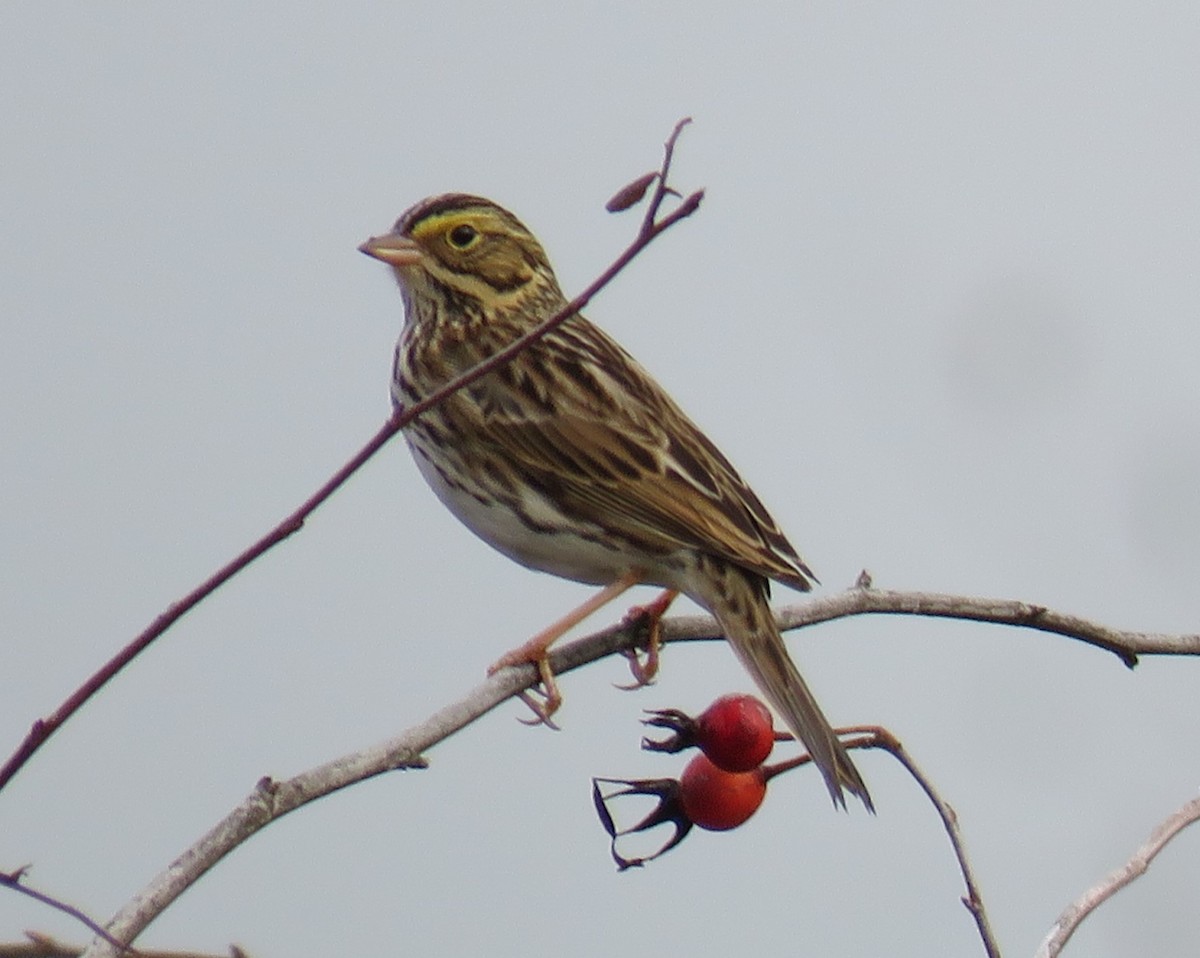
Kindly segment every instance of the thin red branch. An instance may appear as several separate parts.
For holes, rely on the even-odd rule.
[[[91,697],[178,620],[226,582],[279,543],[301,529],[308,517],[405,425],[461,389],[513,359],[520,352],[582,309],[661,233],[697,210],[704,191],[693,192],[669,213],[658,220],[659,209],[670,189],[667,183],[675,142],[690,119],[685,118],[676,125],[666,142],[656,187],[635,239],[615,261],[567,305],[535,329],[412,406],[396,411],[372,439],[310,498],[264,536],[153,620],[146,628],[74,691],[50,716],[36,720],[29,732],[0,770],[0,791],[37,751]]]
[[[25,738],[0,771],[0,790],[4,787],[50,736],[56,731],[92,696],[180,618],[240,571],[302,527],[306,519],[393,436],[399,427],[395,425],[397,417],[393,416],[362,449],[296,510],[264,536],[182,598],[171,605],[79,687],[49,716],[36,721]]]
[[[93,933],[115,947],[129,954],[138,955],[137,951],[113,937],[108,931],[76,907],[30,887],[22,881],[28,868],[22,868],[10,873],[0,872],[0,884],[63,913],[79,921]]]

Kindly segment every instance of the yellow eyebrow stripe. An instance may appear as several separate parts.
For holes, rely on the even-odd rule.
[[[432,234],[446,232],[461,224],[469,224],[483,232],[495,232],[502,224],[500,218],[486,210],[476,211],[454,211],[433,214],[417,223],[412,229],[410,234],[413,239],[420,240]]]

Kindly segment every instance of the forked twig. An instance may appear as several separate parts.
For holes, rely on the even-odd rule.
[[[677,195],[667,184],[675,143],[690,118],[685,118],[676,125],[665,143],[663,161],[657,174],[657,185],[634,241],[590,285],[544,323],[417,403],[395,412],[372,439],[296,510],[273,529],[154,619],[148,626],[73,692],[50,716],[36,720],[26,736],[0,770],[1,791],[37,750],[92,696],[179,619],[251,563],[303,527],[308,517],[404,426],[457,391],[513,359],[519,353],[582,309],[661,233],[697,210],[703,197],[703,190],[691,193],[659,220],[658,215],[666,195]]]
[[[502,670],[461,698],[383,745],[341,757],[283,783],[265,782],[221,823],[184,853],[121,910],[107,926],[120,939],[132,940],[149,922],[221,858],[275,818],[355,782],[398,768],[421,767],[425,751],[515,694],[538,683],[538,668],[530,664]],[[993,601],[922,593],[871,593],[879,600],[866,610],[855,605],[854,596],[864,592],[862,588],[777,610],[777,619],[787,630],[865,611],[924,615],[932,604],[945,612],[945,605],[955,598],[969,618],[1017,624],[1001,616],[988,620],[983,613],[997,604]],[[620,651],[633,649],[644,639],[639,622],[606,628],[552,649],[549,664],[558,677]],[[935,803],[949,834],[968,888],[963,901],[972,912],[991,956],[999,954],[983,914],[981,899],[959,836],[957,819],[911,760],[904,764]],[[704,615],[665,619],[662,623],[664,642],[723,640],[714,620]],[[1141,654],[1159,651],[1179,654],[1178,636],[1153,636],[1164,646],[1160,649],[1143,633],[1126,634]],[[1062,634],[1089,640],[1098,624],[1076,619],[1084,625],[1082,635],[1064,629]],[[886,747],[883,741],[867,738],[857,747]],[[102,943],[94,941],[90,954],[104,954]],[[1042,609],[1043,615],[1066,620],[1071,618]]]
[[[1154,859],[1182,830],[1200,819],[1200,797],[1189,800],[1157,827],[1146,842],[1121,866],[1110,873],[1100,882],[1088,890],[1064,910],[1036,952],[1036,958],[1056,958],[1083,920],[1108,899],[1145,873]]]

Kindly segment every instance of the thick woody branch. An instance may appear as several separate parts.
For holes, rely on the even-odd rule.
[[[116,939],[129,942],[188,887],[238,845],[272,821],[312,801],[362,780],[393,770],[425,767],[424,752],[508,699],[537,684],[537,670],[533,665],[505,668],[456,701],[391,740],[329,762],[286,781],[262,780],[239,806],[183,854],[120,911],[106,927]],[[794,629],[852,615],[884,613],[933,616],[1029,627],[1083,641],[1119,655],[1128,664],[1140,654],[1200,654],[1200,637],[1124,631],[1027,603],[925,593],[854,588],[845,592],[781,609],[777,615],[783,629]],[[552,652],[550,660],[554,673],[561,675],[617,652],[632,652],[644,640],[643,627],[637,623],[606,629],[567,643]],[[721,639],[714,620],[704,615],[662,620],[664,642]],[[117,954],[115,948],[96,940],[85,954],[89,957]]]
[[[335,759],[285,781],[262,778],[249,795],[220,822],[182,854],[119,911],[107,925],[108,934],[121,941],[130,942],[192,884],[235,848],[273,821],[302,806],[355,783],[389,771],[423,768],[428,764],[422,753],[482,716],[507,699],[537,684],[537,669],[532,665],[503,669],[458,700],[442,708],[421,723],[376,746]],[[591,636],[566,645],[551,655],[551,666],[557,672],[569,671],[625,647],[632,647],[637,636],[632,634]],[[88,958],[120,955],[119,950],[98,937],[84,954]]]
[[[904,615],[953,619],[1022,627],[1054,634],[1086,643],[1112,653],[1131,669],[1142,655],[1200,655],[1200,634],[1174,634],[1117,629],[1095,621],[1056,611],[1045,606],[1016,600],[982,598],[925,592],[907,592],[866,588],[853,588],[842,592],[785,607],[777,611],[777,618],[783,630],[796,629],[850,616],[872,614]],[[675,641],[709,639],[720,636],[715,621],[706,616],[676,617],[663,622],[664,638]]]

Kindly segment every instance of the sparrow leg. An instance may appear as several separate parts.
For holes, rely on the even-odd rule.
[[[628,660],[634,683],[626,685],[616,685],[620,689],[631,690],[651,684],[658,673],[661,639],[661,620],[679,593],[677,590],[665,589],[653,602],[646,605],[632,607],[626,615],[622,624],[629,625],[644,621],[647,629],[646,655],[644,660],[639,659],[636,651],[622,652]]]
[[[534,712],[538,719],[526,724],[545,724],[554,727],[549,720],[561,705],[562,697],[548,660],[548,649],[553,642],[593,613],[641,581],[641,575],[635,569],[606,586],[579,606],[530,638],[527,642],[505,654],[488,668],[489,675],[509,666],[531,663],[537,666],[545,700],[538,702],[527,693],[522,693],[522,698]]]

